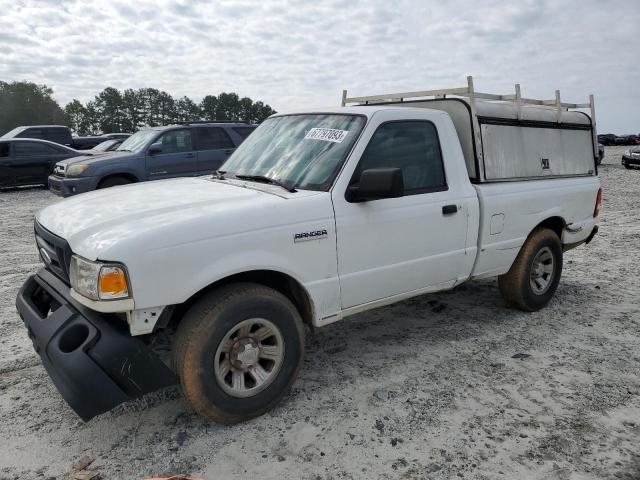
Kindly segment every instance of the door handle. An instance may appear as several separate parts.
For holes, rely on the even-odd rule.
[[[453,204],[449,205],[446,205],[442,207],[442,211],[443,215],[447,215],[456,213],[458,210],[458,209],[457,205]]]
[[[234,150],[232,149],[226,149],[228,150],[224,150],[224,152],[225,154],[229,154],[233,153]]]
[[[192,153],[188,153],[186,156],[186,158],[193,158],[194,156],[194,154]]]

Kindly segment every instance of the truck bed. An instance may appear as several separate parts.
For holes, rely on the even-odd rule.
[[[529,232],[543,221],[553,224],[555,219],[557,225],[562,227],[561,236],[562,243],[569,246],[587,239],[597,222],[593,215],[597,194],[601,184],[596,176],[537,180],[513,182],[474,184],[479,200],[480,223],[478,234],[478,252],[471,275],[472,279],[500,275],[507,272],[525,241]]]

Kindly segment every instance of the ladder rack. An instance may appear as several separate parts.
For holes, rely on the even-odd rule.
[[[469,104],[473,118],[474,125],[478,124],[477,119],[476,99],[515,103],[518,121],[522,119],[521,105],[533,105],[554,108],[557,112],[556,121],[560,124],[562,111],[567,111],[571,109],[589,109],[590,111],[594,152],[597,152],[597,140],[595,107],[593,94],[589,95],[589,101],[585,103],[575,103],[561,102],[560,91],[556,90],[554,99],[543,100],[524,98],[521,95],[520,83],[515,85],[515,93],[506,95],[483,93],[475,91],[472,76],[467,76],[467,86],[443,89],[416,91],[357,97],[347,97],[347,90],[343,90],[341,104],[344,108],[348,104],[365,105],[388,102],[401,103],[408,99],[418,99],[426,97],[433,97],[439,99],[445,98],[449,95],[468,98]],[[477,137],[476,142],[480,144],[479,129],[474,127]]]

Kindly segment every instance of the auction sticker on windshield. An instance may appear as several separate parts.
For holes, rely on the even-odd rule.
[[[332,142],[337,143],[341,143],[345,138],[349,132],[344,130],[325,128],[311,128],[307,133],[304,138],[307,139],[320,140]]]

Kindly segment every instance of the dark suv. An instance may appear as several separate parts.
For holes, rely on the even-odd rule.
[[[184,176],[193,176],[210,174],[216,171],[235,149],[258,126],[240,123],[193,123],[151,128],[139,131],[124,141],[116,150],[97,156],[89,157],[83,156],[59,162],[55,166],[53,175],[49,176],[49,186],[52,192],[62,196],[68,196],[97,189],[143,181]]]

